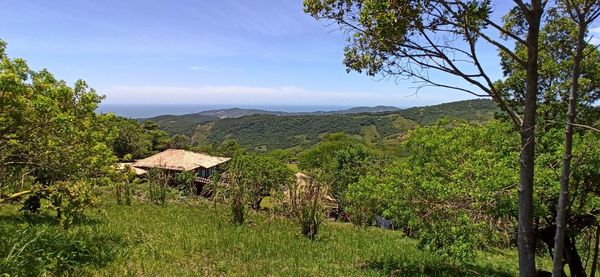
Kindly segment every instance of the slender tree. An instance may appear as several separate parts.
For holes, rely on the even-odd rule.
[[[595,0],[562,0],[562,4],[572,20],[577,24],[577,32],[576,47],[573,59],[573,65],[571,75],[571,86],[569,96],[565,132],[564,149],[560,182],[560,191],[559,200],[557,206],[556,227],[555,242],[554,246],[555,252],[553,259],[553,268],[552,275],[556,277],[563,275],[563,254],[565,246],[565,236],[567,212],[569,197],[569,183],[571,172],[571,165],[573,142],[573,132],[576,119],[577,108],[579,89],[579,80],[581,73],[581,64],[584,57],[584,50],[587,44],[585,36],[589,26],[600,14],[600,2]],[[576,275],[576,271],[572,274]]]

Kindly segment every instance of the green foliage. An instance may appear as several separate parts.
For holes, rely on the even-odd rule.
[[[436,253],[458,259],[469,259],[476,249],[511,245],[516,226],[517,214],[518,160],[519,144],[510,125],[499,121],[493,121],[483,126],[457,122],[442,121],[435,125],[418,128],[408,133],[401,146],[408,155],[385,169],[381,176],[367,175],[349,186],[345,196],[348,212],[353,223],[360,225],[368,223],[374,215],[381,215],[392,219],[410,235],[419,239],[420,246]],[[599,206],[597,185],[600,179],[593,168],[599,166],[600,136],[594,132],[575,136],[574,160],[578,161],[572,176],[572,210],[567,221],[569,232],[575,239],[579,233],[593,228]],[[553,228],[555,205],[558,194],[559,166],[562,154],[561,129],[553,129],[538,136],[538,157],[536,161],[535,214],[538,233]]]
[[[67,232],[56,227],[48,225],[31,226],[19,224],[8,219],[4,219],[0,225],[0,273],[16,276],[67,276],[77,272],[82,273],[82,268],[96,269],[105,266],[119,255],[121,241],[120,237],[109,233],[98,232],[88,229],[79,229]]]
[[[323,172],[319,170],[314,170],[300,180],[290,193],[291,194],[293,206],[292,211],[299,223],[302,235],[312,240],[315,240],[319,230],[319,228],[326,217],[326,213],[328,209],[324,202],[324,198],[328,193],[328,187],[323,177]]]
[[[191,143],[190,138],[184,135],[180,134],[175,134],[177,135],[172,136],[169,143],[168,143],[167,147],[171,149],[188,149],[191,147]]]
[[[373,165],[377,162],[377,158],[374,152],[358,140],[342,133],[335,133],[324,136],[322,142],[301,153],[299,160],[299,167],[302,171],[319,169],[323,172],[323,176],[331,186],[331,191],[334,197],[339,201],[343,201],[343,196],[349,184],[357,182],[360,177],[366,174],[369,170],[373,169]]]
[[[150,138],[152,145],[152,150],[158,152],[165,150],[168,145],[171,141],[171,139],[168,134],[164,131],[159,129],[159,125],[152,121],[143,121],[143,127],[146,131]]]
[[[258,115],[247,116],[239,118],[225,119],[215,122],[208,137],[209,141],[221,141],[226,138],[234,138],[244,147],[248,149],[256,149],[265,146],[267,150],[289,148],[295,146],[309,146],[318,142],[322,134],[337,132],[360,135],[362,134],[364,126],[374,126],[380,135],[385,136],[405,131],[409,128],[397,129],[394,124],[397,115],[380,116],[367,114],[363,115],[329,115],[325,116],[317,115],[286,116]]]
[[[260,154],[248,154],[234,157],[229,166],[228,173],[238,186],[243,186],[246,200],[251,204],[253,208],[258,209],[263,198],[270,195],[275,192],[278,192],[287,187],[290,182],[292,182],[293,173],[287,166],[285,162],[282,162],[268,155]]]
[[[115,196],[117,204],[121,205],[122,204],[130,206],[132,203],[133,190],[132,185],[130,182],[116,182],[113,186],[114,188]]]
[[[68,229],[75,221],[83,218],[85,210],[89,207],[96,206],[98,199],[92,192],[90,184],[84,181],[76,182],[56,182],[49,186],[35,186],[29,196],[23,204],[22,210],[29,216],[37,214],[42,207],[47,208],[56,212],[56,218],[64,229]]]
[[[344,194],[343,198],[347,204],[345,208],[345,211],[352,223],[358,226],[367,226],[371,224],[375,216],[381,214],[384,210],[384,206],[387,201],[388,193],[385,189],[380,187],[379,180],[376,176],[369,174],[361,177],[357,182],[349,184],[347,190]]]
[[[539,58],[540,72],[538,113],[539,129],[547,130],[556,126],[548,126],[548,121],[564,121],[566,117],[569,92],[571,85],[571,69],[573,65],[573,52],[577,37],[577,26],[562,10],[553,8],[548,11],[548,21],[541,30],[540,39],[540,45],[545,45],[540,49]],[[600,73],[600,51],[592,44],[587,44],[585,50],[586,55],[581,64],[581,75],[579,81],[580,87],[578,101],[578,111],[577,122],[584,124],[588,124],[599,118],[598,108],[592,105],[600,98],[600,83],[597,77]],[[523,92],[522,85],[526,78],[524,69],[511,58],[505,55],[500,55],[504,74],[506,78],[497,82],[496,85],[503,94],[509,95],[512,100],[510,104],[518,111],[523,107]],[[513,12],[506,16],[506,25],[516,28],[522,28],[524,23],[518,20],[519,15]],[[513,50],[518,56],[524,58],[528,54],[522,45]]]
[[[492,100],[468,100],[425,107],[418,107],[394,111],[386,111],[366,113],[338,114],[334,113],[280,114],[256,114],[222,119],[201,114],[192,114],[177,116],[170,115],[156,117],[149,120],[157,122],[159,127],[172,135],[181,134],[191,137],[192,145],[201,147],[204,152],[216,151],[223,141],[233,139],[246,149],[260,151],[268,151],[276,149],[304,148],[317,144],[325,133],[343,132],[360,138],[366,143],[377,145],[383,142],[393,142],[395,136],[403,133],[419,124],[430,124],[442,118],[483,122],[490,120],[498,110]]]
[[[173,177],[174,184],[176,185],[178,189],[184,193],[186,195],[195,195],[196,193],[195,180],[196,177],[194,172],[190,171],[181,171],[183,172],[176,173]]]
[[[169,189],[170,177],[169,173],[167,171],[159,169],[152,169],[147,172],[148,177],[147,186],[147,196],[151,203],[162,205],[166,202]]]
[[[45,188],[42,194],[44,199],[48,199],[51,208],[55,210],[60,223],[64,228],[68,228],[75,220],[80,219],[84,216],[84,212],[86,208],[96,205],[98,200],[93,194],[90,184],[84,181],[79,181],[77,182],[57,182]]]
[[[247,209],[247,198],[246,185],[233,171],[230,190],[231,212],[233,218],[233,222],[239,225],[243,224],[245,220]]]
[[[393,220],[409,234],[420,239],[420,245],[437,253],[460,259],[469,258],[476,249],[509,244],[508,238],[514,227],[516,212],[515,189],[518,182],[516,158],[518,154],[518,143],[511,134],[511,127],[496,121],[483,127],[464,123],[441,122],[436,125],[418,128],[412,131],[406,136],[402,146],[409,155],[388,168],[382,177],[367,176],[351,186],[346,195],[349,205],[349,210],[355,213],[355,221],[360,223],[367,221],[374,215],[382,215]]]
[[[215,116],[204,115],[196,114],[187,114],[185,115],[163,115],[147,119],[142,119],[139,121],[146,122],[154,122],[150,124],[156,124],[156,126],[165,131],[170,135],[175,135],[180,134],[188,136],[192,136],[196,130],[197,126],[205,124],[210,122],[219,120],[219,117]]]
[[[112,123],[112,125],[117,134],[112,144],[113,151],[116,156],[125,160],[137,159],[145,157],[152,152],[152,141],[150,140],[150,136],[138,121],[119,117],[115,117]],[[127,159],[125,159],[127,155]]]
[[[245,154],[246,150],[242,147],[240,145],[236,140],[230,139],[226,139],[219,143],[213,143],[195,147],[195,151],[209,154],[211,155],[229,157],[234,157]]]
[[[28,68],[23,59],[10,59],[4,51],[4,42],[0,54],[0,192],[5,193],[12,193],[36,188],[36,195],[28,200],[26,208],[34,210],[41,205],[35,203],[43,199],[49,199],[65,226],[69,226],[73,216],[78,214],[85,205],[91,203],[89,196],[90,185],[107,185],[120,178],[120,173],[115,166],[116,159],[109,147],[115,136],[110,124],[114,119],[114,115],[97,115],[95,111],[102,98],[82,80],[78,80],[71,86],[55,78],[48,70],[34,71]]]
[[[428,125],[436,122],[441,119],[458,120],[462,120],[476,123],[479,122],[481,123],[489,121],[493,119],[495,114],[501,112],[493,101],[485,99],[477,99],[475,100],[469,100],[453,102],[430,106],[409,108],[399,111],[399,114],[403,117],[414,121],[421,125]]]

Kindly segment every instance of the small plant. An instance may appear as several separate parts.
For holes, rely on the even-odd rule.
[[[133,193],[132,183],[128,182],[123,184],[123,196],[125,204],[125,205],[129,206],[132,204],[132,200],[131,200]]]
[[[195,185],[195,175],[193,172],[189,171],[184,171],[174,175],[174,181],[178,189],[185,195],[194,195],[197,193]]]
[[[148,172],[148,198],[150,201],[152,203],[160,205],[164,204],[166,201],[169,181],[170,177],[166,171],[158,169],[153,169]]]
[[[113,185],[116,201],[119,206],[123,204],[127,205],[131,205],[132,189],[132,182],[138,180],[136,176],[134,171],[127,165],[122,172],[119,179],[114,182]],[[123,159],[127,159],[127,156]]]
[[[233,218],[233,222],[240,225],[244,223],[246,210],[246,197],[245,184],[233,177],[232,182],[230,189],[231,195],[231,209]]]
[[[290,193],[292,206],[292,213],[296,216],[301,228],[301,234],[312,240],[316,238],[319,228],[324,219],[325,219],[327,208],[324,202],[326,196],[328,192],[327,187],[323,181],[319,179],[319,172],[314,172],[312,176],[305,175],[300,177],[296,185]]]

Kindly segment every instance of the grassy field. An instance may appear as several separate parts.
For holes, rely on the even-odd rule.
[[[513,276],[517,274],[515,252],[480,253],[473,262],[453,263],[417,249],[416,242],[403,236],[401,232],[391,231],[374,228],[358,228],[346,223],[326,222],[316,241],[311,241],[298,235],[298,230],[293,221],[272,217],[265,213],[249,213],[250,222],[242,227],[229,223],[228,210],[224,207],[214,206],[202,199],[186,203],[172,203],[162,206],[139,203],[129,206],[118,206],[105,201],[101,211],[91,213],[86,220],[65,231],[48,217],[24,218],[15,206],[0,206],[0,271],[24,276],[48,273],[55,275],[142,276],[378,276]]]

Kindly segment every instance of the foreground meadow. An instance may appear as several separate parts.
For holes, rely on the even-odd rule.
[[[0,272],[15,275],[37,275],[48,273],[55,275],[140,276],[377,276],[512,276],[517,274],[516,255],[511,252],[479,253],[474,261],[461,263],[452,262],[418,249],[415,241],[407,238],[400,232],[371,228],[358,228],[346,223],[328,222],[324,224],[317,240],[311,241],[300,236],[296,225],[288,219],[273,217],[265,213],[250,213],[250,223],[240,226],[231,224],[226,207],[213,204],[203,199],[176,203],[170,203],[162,206],[140,203],[129,206],[120,206],[113,204],[103,204],[100,211],[90,212],[88,217],[68,230],[64,230],[49,217],[39,216],[32,218],[24,217],[15,206],[5,205],[0,208]]]

